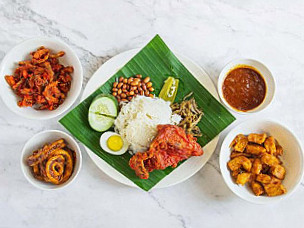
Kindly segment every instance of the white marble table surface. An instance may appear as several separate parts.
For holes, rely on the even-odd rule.
[[[156,33],[160,34],[171,48],[193,59],[209,73],[215,83],[222,67],[233,58],[247,57],[257,59],[265,63],[271,70],[277,81],[277,91],[275,99],[270,108],[255,116],[237,116],[237,121],[222,133],[218,147],[209,162],[194,176],[181,184],[165,189],[157,189],[147,192],[125,186],[114,181],[97,168],[87,155],[82,146],[83,158],[83,167],[76,181],[70,186],[62,190],[49,192],[36,189],[24,178],[20,168],[20,155],[23,145],[31,136],[45,129],[63,129],[56,119],[48,121],[36,121],[23,119],[9,111],[0,99],[0,227],[185,227],[303,227],[304,203],[304,182],[290,198],[277,204],[264,206],[254,205],[241,200],[231,192],[225,184],[220,174],[218,160],[220,144],[229,129],[242,120],[255,117],[268,117],[287,125],[304,141],[304,85],[303,80],[304,76],[304,2],[300,0],[296,1],[270,0],[245,1],[239,0],[206,0],[202,1],[172,0],[163,1],[159,0],[92,0],[88,1],[64,0],[43,1],[39,0],[0,0],[0,61],[11,47],[25,39],[37,36],[57,37],[70,45],[78,54],[84,69],[84,87],[94,72],[108,59],[121,52],[145,45]]]

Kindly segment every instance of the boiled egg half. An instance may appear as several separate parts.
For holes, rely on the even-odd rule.
[[[121,155],[125,153],[128,149],[129,145],[120,135],[114,132],[109,131],[104,133],[103,133],[100,138],[100,145],[103,150],[111,154],[116,155]]]

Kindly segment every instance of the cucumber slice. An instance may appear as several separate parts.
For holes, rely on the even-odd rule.
[[[106,116],[93,113],[89,113],[88,119],[89,121],[90,126],[95,130],[99,132],[103,132],[107,130],[113,126],[115,118],[109,117]]]
[[[99,132],[102,132],[107,130],[111,127],[113,126],[115,118],[117,117],[118,111],[118,103],[115,97],[111,95],[107,95],[101,94],[96,97],[91,104],[89,109],[88,118],[89,123],[91,127],[95,130]]]
[[[115,97],[111,95],[106,95],[102,94],[100,95],[99,95],[95,98],[94,99],[90,106],[89,111],[89,112],[112,117],[116,117],[117,116],[118,108],[118,103]]]

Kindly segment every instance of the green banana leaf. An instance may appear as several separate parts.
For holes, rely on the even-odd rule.
[[[101,86],[87,98],[62,118],[59,122],[74,136],[88,148],[114,168],[141,188],[147,191],[157,184],[161,180],[172,172],[174,169],[169,167],[164,170],[156,170],[150,173],[149,179],[143,180],[137,177],[134,171],[129,166],[130,153],[126,153],[120,156],[112,155],[102,150],[99,144],[99,140],[101,133],[95,131],[89,126],[88,119],[88,110],[92,101],[97,95],[102,93],[107,94],[111,93],[111,88],[113,83],[118,76],[130,77],[139,74],[145,76],[150,76],[155,90],[155,94],[159,94],[164,82],[168,76],[172,76],[180,80],[178,91],[175,101],[180,103],[184,96],[193,91],[197,104],[205,112],[203,117],[198,125],[204,135],[198,138],[198,142],[201,146],[205,146],[209,142],[235,120],[235,117],[228,112],[197,80],[185,67],[177,58],[160,37],[161,36],[157,35],[124,66],[105,83]]]

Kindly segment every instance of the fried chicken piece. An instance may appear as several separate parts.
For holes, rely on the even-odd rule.
[[[264,194],[264,190],[263,186],[259,183],[255,181],[252,181],[251,184],[251,188],[253,192],[256,196],[260,196],[260,195]]]
[[[284,194],[287,192],[286,188],[280,183],[272,183],[268,184],[264,184],[264,188],[267,195],[270,196],[276,196]]]
[[[276,145],[276,151],[274,155],[274,156],[278,156],[276,157],[281,156],[283,155],[283,149],[281,145]]]
[[[250,172],[252,165],[251,161],[247,158],[244,156],[239,156],[229,161],[227,165],[228,165],[228,168],[232,171],[238,170],[242,167],[244,169],[248,172]]]
[[[248,144],[246,147],[246,152],[250,154],[257,155],[259,155],[266,152],[266,149],[263,147],[259,145],[252,144]]]
[[[252,173],[244,173],[246,172],[239,174],[237,176],[236,183],[239,184],[244,185],[250,180],[251,174]]]
[[[260,134],[259,134],[252,133],[248,135],[248,141],[251,142],[259,144],[265,143],[264,142],[267,137],[266,133]]]
[[[276,153],[276,146],[274,137],[270,136],[268,137],[267,138],[264,143],[264,146],[268,154],[269,152],[272,155]]]
[[[239,152],[243,152],[245,149],[248,143],[248,141],[247,137],[242,134],[238,134],[240,135],[237,135],[231,143],[230,146],[231,149],[232,147],[235,151]]]
[[[277,178],[281,180],[283,180],[285,176],[286,171],[284,167],[280,165],[275,165],[271,167],[270,170],[271,174]]]
[[[262,163],[260,159],[258,158],[256,158],[253,163],[251,173],[252,171],[252,173],[257,175],[261,173],[263,166],[262,168]]]
[[[266,154],[262,155],[261,160],[262,163],[268,165],[268,166],[272,166],[279,165],[280,163],[279,159],[276,157],[272,155],[265,153]]]
[[[179,162],[188,158],[192,156],[199,156],[203,154],[203,151],[201,147],[196,141],[197,139],[191,135],[185,133],[185,130],[180,127],[173,125],[158,125],[157,128],[158,132],[157,135],[151,143],[148,151],[141,153],[137,153],[130,159],[129,164],[131,168],[135,170],[137,176],[143,179],[149,179],[149,172],[152,172],[154,170],[162,170],[170,166],[174,168],[178,165]]]
[[[230,159],[232,159],[239,156],[244,156],[250,158],[252,155],[251,154],[239,152],[233,151],[232,153],[231,151]]]
[[[256,177],[256,181],[261,182],[259,183],[266,184],[271,183],[272,179],[272,177],[266,174],[258,174]]]

